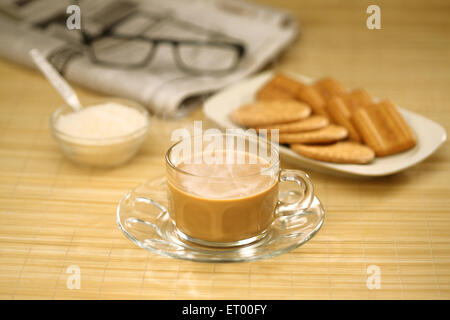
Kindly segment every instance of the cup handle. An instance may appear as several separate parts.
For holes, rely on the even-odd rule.
[[[160,217],[166,214],[167,210],[164,206],[153,200],[147,197],[138,195],[134,195],[134,206],[141,206],[141,208],[136,210],[132,216],[126,218],[125,222],[127,226],[138,225],[149,227],[154,231],[160,236],[162,236],[162,232],[158,225],[158,221]]]
[[[122,209],[117,211],[117,222],[121,230],[134,242],[141,247],[147,248],[148,247],[165,252],[169,252],[173,253],[184,249],[183,247],[167,238],[167,230],[161,223],[160,219],[167,213],[167,209],[156,201],[144,196],[130,193],[125,201],[119,205]]]
[[[304,196],[300,199],[291,203],[279,200],[275,210],[275,214],[277,218],[287,216],[295,215],[304,213],[311,205],[314,198],[314,188],[312,183],[309,177],[305,172],[298,170],[281,170],[279,177],[280,183],[287,182],[295,182],[303,195]]]

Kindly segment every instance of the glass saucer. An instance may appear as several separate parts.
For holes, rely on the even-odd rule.
[[[310,240],[322,226],[325,215],[324,210],[318,198],[314,197],[311,207],[306,211],[297,214],[276,218],[267,231],[266,235],[259,240],[246,245],[235,247],[215,247],[203,246],[189,242],[179,237],[174,224],[167,210],[166,180],[164,177],[147,181],[125,195],[120,202],[117,208],[117,223],[122,232],[133,242],[140,247],[157,254],[180,259],[204,262],[236,262],[249,261],[273,257],[292,250]],[[280,184],[280,200],[287,202],[293,202],[303,195],[297,193],[298,188],[281,187],[285,184]]]

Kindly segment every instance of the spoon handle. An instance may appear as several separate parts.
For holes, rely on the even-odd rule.
[[[32,49],[29,53],[33,60],[37,66],[42,72],[53,86],[60,94],[66,102],[70,106],[76,111],[79,111],[83,108],[75,92],[66,81],[55,69],[40,52],[38,49]]]

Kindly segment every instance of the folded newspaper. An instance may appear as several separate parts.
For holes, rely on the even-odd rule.
[[[52,64],[70,81],[106,94],[124,97],[138,101],[157,114],[171,116],[180,114],[202,97],[258,71],[271,61],[295,38],[298,26],[294,19],[285,11],[238,0],[128,0],[65,1],[61,0],[1,0],[0,8],[0,56],[34,68],[28,52],[33,48],[41,50]],[[72,12],[67,7],[75,4],[79,10],[79,28],[68,28],[68,20]]]

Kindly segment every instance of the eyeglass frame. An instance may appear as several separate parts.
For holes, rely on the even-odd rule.
[[[246,50],[244,45],[236,41],[229,41],[224,39],[219,41],[215,40],[196,40],[180,39],[158,38],[154,38],[141,35],[137,35],[131,36],[113,32],[112,28],[104,29],[99,35],[93,36],[88,34],[81,28],[80,30],[83,44],[87,47],[87,51],[90,58],[93,62],[102,65],[113,67],[128,68],[132,69],[146,66],[154,57],[160,44],[170,44],[172,47],[173,57],[178,68],[185,72],[197,75],[206,74],[221,74],[235,70],[244,55]],[[210,46],[231,48],[236,51],[237,56],[233,65],[225,70],[201,70],[187,66],[180,57],[178,47],[183,44],[203,46],[206,45]],[[146,41],[152,44],[152,48],[146,57],[140,63],[116,63],[102,60],[97,57],[92,47],[92,43],[105,37],[120,39],[126,41],[137,40]],[[118,21],[118,24],[122,22],[124,21]]]

